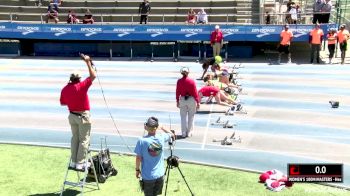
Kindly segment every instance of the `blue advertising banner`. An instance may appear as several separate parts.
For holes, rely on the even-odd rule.
[[[58,24],[60,25],[50,24],[27,24],[4,22],[0,24],[0,38],[27,39],[42,39],[65,40],[94,40],[117,41],[203,41],[208,41],[210,38],[210,34],[214,29],[214,25],[187,26],[189,25],[68,25]],[[221,29],[223,32],[225,41],[253,41],[258,42],[279,41],[280,37],[279,38],[280,33],[283,29],[283,25],[222,25]],[[294,34],[294,41],[308,41],[308,35],[310,31],[314,26],[312,25],[289,25]],[[325,33],[331,28],[336,28],[336,24],[328,24],[326,25],[321,25],[321,27]]]

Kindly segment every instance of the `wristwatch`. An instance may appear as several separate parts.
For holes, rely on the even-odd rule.
[[[136,169],[136,171],[140,171],[140,169]]]

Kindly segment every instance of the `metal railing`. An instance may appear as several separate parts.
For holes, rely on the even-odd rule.
[[[257,13],[252,14],[208,14],[209,21],[208,24],[224,24],[228,25],[239,24],[265,24],[265,19],[266,15],[260,16],[263,14]],[[97,25],[98,24],[130,24],[134,25],[139,23],[140,16],[137,14],[100,14],[98,15],[93,15]],[[46,14],[30,13],[0,13],[0,16],[4,16],[2,18],[8,17],[8,19],[2,21],[19,22],[28,22],[33,23],[38,22],[42,23],[42,24],[46,22]],[[152,24],[186,24],[187,14],[150,14],[148,23]],[[290,14],[286,13],[270,13],[271,21],[271,25],[278,25],[287,24],[286,17]],[[297,24],[312,24],[312,18],[314,13],[310,12],[305,12],[303,13],[299,13],[298,16]],[[336,15],[332,13],[330,17],[330,22],[335,22]],[[26,16],[30,16],[32,20],[22,20],[18,17],[24,17]],[[252,23],[255,17],[260,17],[264,19],[262,20],[260,19],[257,23]],[[60,24],[66,23],[66,17],[59,17],[61,20]],[[179,18],[183,18],[183,21],[173,21]],[[83,19],[83,16],[78,17]],[[210,19],[215,19],[211,22]]]
[[[95,14],[94,17],[95,21],[100,24],[119,23],[137,24],[139,21],[140,15],[136,14]],[[186,23],[187,15],[188,14],[150,14],[148,18],[150,23],[165,24],[171,24]],[[36,22],[45,23],[47,14],[29,13],[0,13],[0,15],[8,16],[9,22]],[[208,22],[208,24],[233,24],[233,17],[237,17],[240,15],[234,14],[208,14],[208,18],[222,18],[222,20],[215,22]],[[30,16],[33,20],[20,20],[19,17],[25,18],[25,16]],[[183,20],[176,22],[170,20],[177,18],[183,18]],[[62,19],[67,17],[58,17],[62,21],[66,21]],[[123,21],[117,19],[124,18]],[[83,18],[83,15],[78,18]],[[113,20],[113,16],[114,18],[116,20]],[[60,22],[61,24],[64,22]]]

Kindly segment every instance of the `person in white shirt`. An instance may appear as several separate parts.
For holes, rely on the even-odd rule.
[[[200,8],[202,9],[198,12],[197,17],[197,24],[207,24],[208,22],[208,18],[207,14],[203,8]]]
[[[298,17],[297,12],[297,10],[295,5],[294,3],[291,7],[290,11],[289,12],[289,13],[291,17],[290,25],[291,24],[296,24],[297,22]]]

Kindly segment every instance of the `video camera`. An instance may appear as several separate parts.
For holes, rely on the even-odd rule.
[[[85,60],[85,56],[88,56],[83,53],[79,53],[79,57],[80,56],[82,60]],[[92,59],[90,56],[90,61],[92,66],[95,66],[93,62],[92,63]]]
[[[174,137],[170,137],[170,139],[168,143],[171,147],[176,139],[175,131],[174,130],[170,130],[174,135]]]
[[[167,159],[167,164],[173,167],[178,167],[179,165],[179,157],[172,155],[173,156],[169,156]]]

